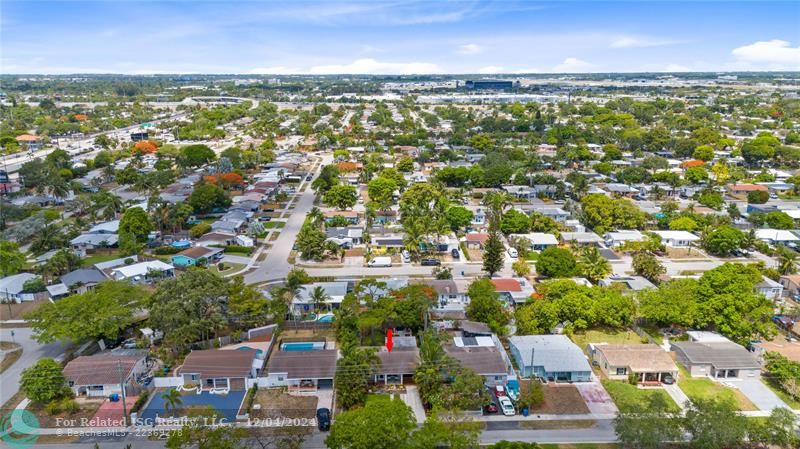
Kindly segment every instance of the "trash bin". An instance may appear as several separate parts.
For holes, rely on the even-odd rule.
[[[119,394],[115,393],[114,393],[109,396],[109,400],[112,402],[118,402],[120,398]]]
[[[522,407],[522,415],[525,417],[529,416],[529,409],[528,407],[524,407],[523,409]]]

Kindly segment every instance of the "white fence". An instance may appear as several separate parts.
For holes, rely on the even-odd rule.
[[[175,377],[153,377],[153,384],[155,388],[161,388],[174,387],[183,386],[184,382],[183,378],[179,376]]]

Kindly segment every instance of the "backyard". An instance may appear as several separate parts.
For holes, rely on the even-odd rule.
[[[310,419],[314,418],[317,404],[317,396],[297,396],[288,394],[282,389],[259,389],[256,393],[255,399],[249,413],[251,418],[280,420],[285,419],[305,418]]]
[[[647,404],[650,398],[660,396],[669,406],[671,410],[677,412],[679,408],[668,394],[662,389],[651,388],[645,389],[623,382],[605,379],[602,383],[606,390],[612,398],[622,413],[634,409],[635,404]]]
[[[643,341],[643,338],[631,330],[622,330],[620,331],[608,329],[592,329],[581,332],[575,332],[571,337],[574,343],[579,346],[582,350],[586,351],[586,347],[590,343],[628,344],[640,344],[647,343],[647,340]]]
[[[686,370],[679,365],[680,372],[678,382],[679,388],[691,399],[707,399],[711,398],[716,399],[731,400],[735,402],[739,410],[744,411],[754,411],[758,409],[744,394],[737,390],[722,385],[708,378],[692,378]]]

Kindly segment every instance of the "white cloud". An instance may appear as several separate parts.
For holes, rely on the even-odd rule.
[[[643,36],[622,36],[613,39],[610,44],[610,48],[631,48],[654,47],[673,45],[675,44],[682,43],[682,41],[674,40]]]
[[[500,73],[504,72],[504,67],[500,66],[493,66],[489,65],[491,66],[485,66],[478,69],[478,73],[483,74],[493,74]]]
[[[443,73],[443,71],[438,65],[430,63],[418,62],[403,63],[383,62],[368,58],[358,59],[348,64],[319,65],[311,67],[309,73],[322,75],[323,74],[397,74],[401,75]]]
[[[567,57],[562,63],[557,65],[553,67],[552,72],[561,73],[574,73],[590,71],[594,68],[593,64],[587,62],[574,57]]]
[[[688,72],[692,71],[689,67],[679,64],[668,64],[661,70],[664,72]]]
[[[542,72],[544,71],[542,69],[534,67],[530,68],[527,68],[517,69],[510,73],[519,74],[543,73]]]
[[[800,69],[800,46],[796,47],[792,47],[790,43],[786,41],[777,39],[768,41],[758,41],[751,44],[736,48],[731,53],[741,62],[762,65],[758,69]]]
[[[473,43],[462,45],[457,50],[457,54],[468,55],[472,55],[480,53],[483,51],[483,47]]]
[[[276,66],[270,67],[262,67],[250,69],[247,73],[250,74],[268,74],[279,75],[298,74],[304,71],[296,67]]]

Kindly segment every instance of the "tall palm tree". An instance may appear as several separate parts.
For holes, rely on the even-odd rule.
[[[583,248],[580,259],[580,264],[584,276],[593,283],[596,283],[610,274],[612,270],[609,261],[603,257],[597,248],[592,246]]]
[[[161,396],[164,401],[164,405],[165,411],[174,411],[178,409],[183,405],[182,398],[180,392],[176,389],[171,389],[161,395]]]
[[[778,267],[779,272],[784,275],[792,274],[797,271],[797,262],[798,258],[796,253],[792,250],[782,246],[777,250],[778,262],[779,262]]]
[[[313,301],[315,310],[319,315],[319,311],[324,307],[322,306],[327,306],[329,312],[330,310],[330,306],[328,303],[331,299],[330,295],[328,295],[324,288],[320,286],[316,286],[310,293],[309,298]]]

